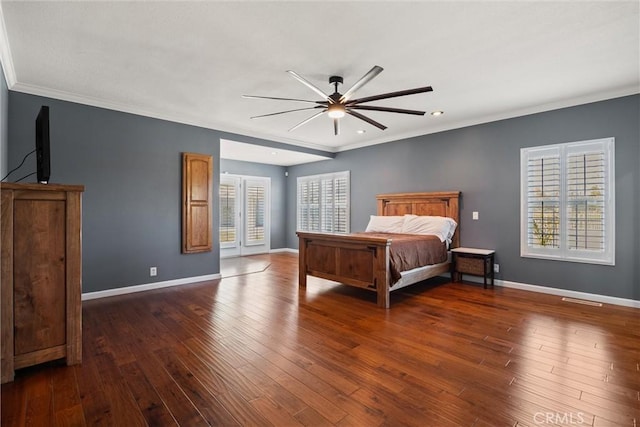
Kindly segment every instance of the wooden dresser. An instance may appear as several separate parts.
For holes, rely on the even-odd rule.
[[[14,370],[52,360],[64,359],[68,365],[80,363],[82,355],[81,304],[81,200],[84,187],[77,185],[1,183],[1,343],[1,383],[14,380]]]

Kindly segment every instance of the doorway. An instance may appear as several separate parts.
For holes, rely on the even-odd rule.
[[[265,253],[270,252],[270,193],[271,181],[269,177],[258,177],[224,174],[220,178],[219,196],[220,216],[220,257],[225,258]]]

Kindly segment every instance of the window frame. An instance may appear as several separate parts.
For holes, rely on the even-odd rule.
[[[350,170],[330,173],[305,176],[301,176],[297,178],[296,204],[296,230],[304,232],[350,233]],[[308,185],[313,182],[317,187],[319,203],[304,203],[301,199],[302,184]],[[308,226],[303,228],[302,223],[303,212],[307,212],[307,217],[306,224],[313,222],[308,218],[311,214],[311,210],[308,206],[314,206],[317,211],[318,217],[318,229],[312,229]],[[338,198],[335,196],[336,180],[342,180],[346,180],[345,191],[346,203],[338,203]],[[341,209],[346,211],[345,217],[345,230],[335,231],[336,219],[340,217],[335,213]],[[322,183],[332,180],[331,191],[331,202],[329,207],[326,202],[328,198],[325,193],[328,187]],[[327,212],[331,212],[332,219],[331,224],[332,228],[330,231],[326,226],[326,220]]]
[[[520,253],[521,257],[607,265],[615,265],[615,137],[597,139],[542,146],[522,148],[520,161],[521,181],[520,200],[521,204],[520,239]],[[602,153],[604,169],[603,187],[604,195],[602,204],[603,208],[603,248],[599,250],[580,249],[570,248],[569,241],[569,215],[568,211],[571,200],[575,201],[575,196],[569,195],[568,159],[577,154],[588,154],[591,153]],[[557,157],[560,163],[559,208],[559,238],[558,247],[552,247],[530,244],[529,235],[534,231],[530,230],[529,219],[529,190],[535,190],[529,187],[529,160],[543,158],[550,158]]]

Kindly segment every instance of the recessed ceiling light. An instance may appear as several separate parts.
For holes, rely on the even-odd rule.
[[[434,111],[430,113],[433,116],[439,116],[445,113],[442,111]]]
[[[275,155],[273,156],[277,155],[277,152],[276,151],[272,151],[271,154],[271,155]]]
[[[362,129],[358,130],[355,132],[359,134],[364,134],[366,131]]]

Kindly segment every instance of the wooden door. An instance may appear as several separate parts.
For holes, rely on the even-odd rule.
[[[183,153],[183,183],[182,252],[187,253],[207,252],[212,250],[212,231],[213,161],[212,156],[193,153]]]

